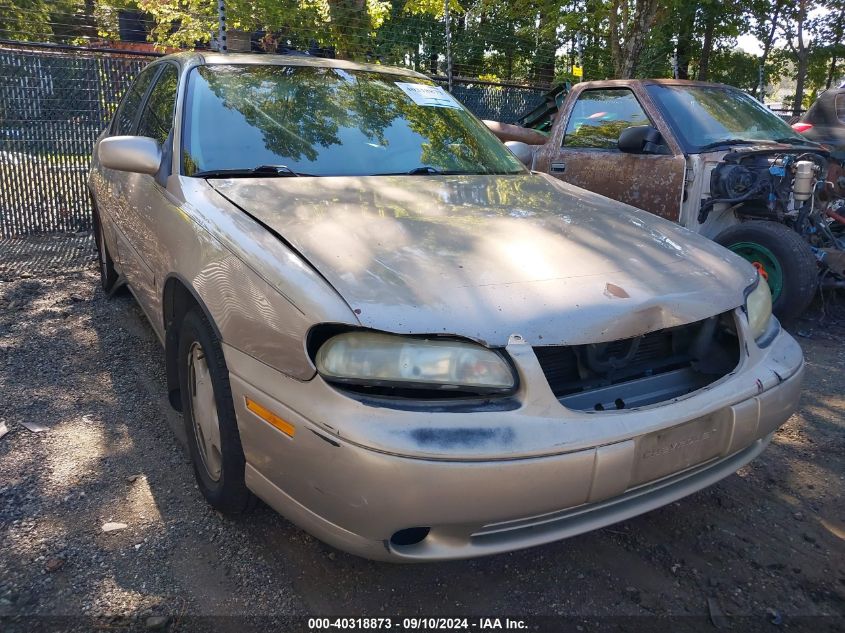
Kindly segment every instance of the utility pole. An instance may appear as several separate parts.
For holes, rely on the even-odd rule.
[[[679,67],[678,50],[678,46],[677,39],[673,36],[672,40],[673,48],[673,53],[671,57],[671,62],[673,75],[673,79],[679,79]]]
[[[225,12],[225,0],[218,0],[217,6],[218,8],[219,28],[218,39],[218,51],[222,53],[228,53],[227,38],[227,32]]]
[[[578,64],[577,66],[579,70],[577,75],[578,79],[578,83],[584,80],[583,73],[584,75],[583,66],[583,35],[581,31],[579,31],[576,36],[577,52]]]
[[[446,49],[447,77],[447,82],[448,90],[451,94],[453,87],[451,42],[450,19],[450,0],[444,0],[445,29]]]
[[[765,94],[764,71],[764,65],[761,60],[759,67],[758,88],[758,98],[761,103],[764,103],[765,99]]]

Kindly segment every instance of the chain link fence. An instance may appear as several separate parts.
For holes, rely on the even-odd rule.
[[[91,212],[85,181],[94,140],[110,119],[126,86],[149,59],[143,56],[2,46],[0,50],[0,238],[43,231],[75,231],[89,228]]]
[[[0,45],[0,236],[5,238],[39,232],[88,230],[91,222],[91,209],[85,181],[94,140],[110,120],[124,91],[141,69],[154,56],[69,48],[22,46]],[[532,87],[474,80],[453,79],[453,94],[479,117],[512,122],[541,102],[546,88]],[[445,78],[434,78],[445,85]]]
[[[483,81],[473,79],[453,78],[452,94],[466,107],[477,116],[482,119],[490,119],[507,123],[515,123],[519,118],[532,110],[542,103],[549,88]],[[436,77],[435,80],[446,86],[446,78]]]

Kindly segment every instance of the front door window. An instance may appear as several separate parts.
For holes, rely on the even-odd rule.
[[[626,89],[598,89],[584,91],[574,106],[566,127],[563,143],[563,147],[572,148],[615,150],[620,133],[628,127],[652,124],[631,90]]]

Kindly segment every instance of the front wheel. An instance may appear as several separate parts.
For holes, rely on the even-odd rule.
[[[179,346],[179,376],[185,428],[196,481],[201,492],[214,508],[228,514],[240,514],[252,508],[256,499],[247,488],[244,481],[245,459],[238,431],[228,373],[221,345],[205,314],[197,308],[186,315],[181,328]]]
[[[749,221],[730,227],[715,237],[715,241],[753,264],[768,283],[772,293],[773,311],[780,320],[787,323],[799,317],[811,302],[818,286],[818,262],[809,244],[799,235],[788,227],[772,221]]]

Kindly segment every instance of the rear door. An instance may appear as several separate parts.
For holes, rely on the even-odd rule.
[[[686,168],[686,160],[669,132],[661,123],[648,116],[642,102],[647,96],[637,96],[631,88],[625,86],[582,89],[573,95],[563,113],[565,124],[556,126],[554,135],[546,145],[540,164],[542,168],[561,180],[634,206],[674,221],[679,220]],[[617,140],[622,130],[629,126],[651,125],[660,131],[668,148],[666,154],[631,154],[620,152],[617,147]]]
[[[113,254],[119,263],[121,271],[134,291],[145,282],[143,265],[130,237],[135,216],[133,196],[136,174],[101,167],[103,174],[104,190],[99,192],[98,208],[104,220],[104,228],[111,226],[114,230],[109,241],[117,247]],[[120,104],[111,125],[109,132],[110,136],[135,135],[138,119],[145,99],[157,75],[161,69],[161,65],[157,64],[144,69],[130,87]]]

